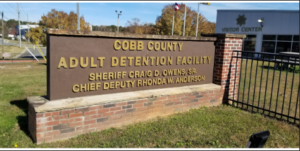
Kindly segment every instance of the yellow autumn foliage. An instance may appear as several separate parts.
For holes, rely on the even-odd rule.
[[[156,23],[156,34],[168,35],[172,35],[172,30],[173,14],[174,4],[169,4],[164,7],[162,11],[162,15],[157,18]],[[186,10],[186,15],[185,32],[185,36],[195,36],[196,32],[197,22],[197,12],[189,7],[187,7]],[[184,13],[186,5],[182,3],[180,5],[180,9],[176,11],[174,11],[174,30],[173,35],[181,36],[183,35],[184,19]],[[198,34],[196,35],[200,36],[200,33],[214,33],[215,31],[215,23],[212,23],[207,20],[203,15],[199,14],[198,23]]]
[[[35,44],[36,42],[41,43],[44,45],[46,45],[46,35],[43,31],[43,30],[48,28],[63,29],[77,30],[77,14],[73,12],[72,11],[68,14],[62,11],[57,11],[54,9],[53,9],[47,14],[42,16],[40,21],[39,22],[39,27],[34,28],[30,28],[29,32],[27,32],[25,36],[28,37],[30,37],[30,41]],[[90,31],[90,27],[89,23],[85,22],[85,20],[83,16],[81,16],[80,19],[80,30],[89,31]]]

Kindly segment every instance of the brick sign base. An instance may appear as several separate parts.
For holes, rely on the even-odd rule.
[[[222,95],[221,86],[214,84],[206,84],[202,85],[188,86],[182,87],[161,89],[155,90],[149,90],[94,96],[81,98],[80,101],[72,99],[68,99],[55,101],[49,101],[41,97],[28,97],[29,107],[29,128],[31,136],[36,143],[50,142],[68,139],[81,134],[92,132],[99,131],[113,127],[118,127],[146,120],[160,116],[165,116],[179,112],[183,112],[193,108],[198,108],[201,106],[207,106],[220,105],[222,101]],[[97,103],[93,105],[82,106],[86,98],[86,102]],[[77,102],[78,107],[71,107],[74,106],[71,102]],[[111,99],[108,104],[104,98]],[[141,94],[146,96],[141,99]],[[123,98],[127,96],[131,96],[128,98]]]

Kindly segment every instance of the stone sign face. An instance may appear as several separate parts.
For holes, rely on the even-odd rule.
[[[136,91],[150,89],[185,86],[212,83],[215,48],[214,41],[179,40],[171,39],[150,39],[118,37],[82,36],[69,36],[48,34],[48,42],[47,55],[48,59],[47,70],[47,94],[49,100],[53,100],[86,96],[123,92]]]

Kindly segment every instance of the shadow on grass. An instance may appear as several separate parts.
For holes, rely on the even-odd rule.
[[[259,66],[264,69],[275,70],[280,71],[280,70],[284,72],[287,71],[293,73],[293,72],[298,73],[300,72],[299,67],[292,66],[288,67],[284,66],[278,66],[277,68],[270,66],[271,67],[267,66],[261,65],[263,66]]]
[[[266,69],[273,70],[275,69],[276,71],[275,67],[267,66],[262,65],[262,66],[259,67]]]
[[[28,128],[28,103],[26,99],[23,100],[15,100],[10,102],[11,105],[14,105],[21,109],[26,115],[27,116],[18,116],[15,118],[19,121],[18,122],[20,129],[21,130],[29,137],[30,137],[33,142],[32,136],[31,138]]]
[[[283,66],[279,66],[276,68],[271,66],[267,66],[261,65],[263,66],[259,66],[262,68],[272,70],[276,70],[280,71],[280,67],[282,71],[285,71],[289,69],[290,68],[287,68]]]
[[[47,65],[47,63],[37,63],[40,65]]]
[[[294,122],[289,121],[286,119],[281,118],[285,116],[281,116],[280,118],[277,116],[280,116],[280,114],[272,113],[274,115],[271,115],[271,112],[267,111],[269,110],[262,111],[264,110],[260,109],[256,111],[252,110],[254,109],[250,110],[249,110],[252,107],[250,106],[247,107],[251,107],[248,109],[247,108],[246,109],[247,105],[243,105],[245,106],[244,108],[242,107],[235,106],[234,104],[230,104],[232,105],[228,104],[231,106],[235,108],[241,109],[241,110],[253,113],[255,114],[259,114],[265,117],[273,118],[277,120],[278,121],[286,122],[287,123],[295,126],[299,128],[300,128],[299,126],[300,126],[300,122],[298,121],[299,123],[295,122],[298,120],[294,120]],[[292,120],[294,119],[288,118]],[[242,102],[237,102],[240,103]],[[253,108],[255,108],[254,106]]]

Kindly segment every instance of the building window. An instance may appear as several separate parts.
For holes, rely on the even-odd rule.
[[[262,46],[262,52],[274,53],[275,48],[276,46],[276,42],[274,41],[263,41]]]
[[[262,50],[260,51],[265,52],[273,53],[288,52],[299,52],[299,35],[263,35]]]
[[[299,42],[293,42],[292,48],[292,52],[298,52],[299,53],[300,52],[299,49]]]
[[[293,52],[298,52],[299,53],[300,52],[299,49],[299,35],[295,35],[293,38],[292,51]]]
[[[276,40],[276,35],[263,35],[263,40]]]
[[[291,42],[277,42],[276,53],[285,52],[290,52],[291,50]]]
[[[278,35],[278,36],[277,40],[280,41],[292,41],[292,35]]]
[[[299,35],[295,35],[293,41],[298,41],[299,43]]]
[[[246,38],[244,39],[243,46],[243,51],[250,51],[255,52],[256,40],[256,35],[246,35]],[[252,56],[252,54],[248,53],[250,54],[245,54],[244,52],[244,56]]]

